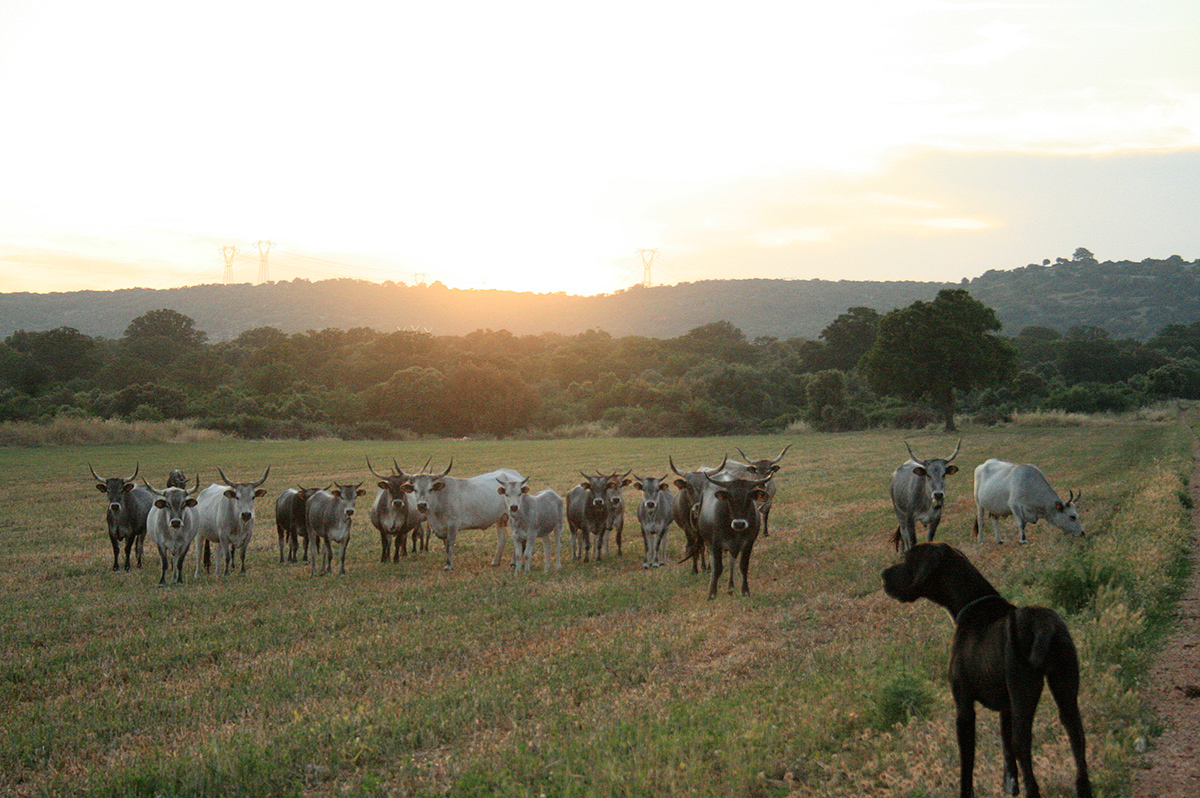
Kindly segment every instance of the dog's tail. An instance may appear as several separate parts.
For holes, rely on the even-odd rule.
[[[1023,607],[1008,615],[1008,638],[1016,643],[1018,652],[1035,671],[1044,672],[1053,661],[1051,655],[1055,648],[1064,645],[1074,653],[1074,645],[1065,624],[1059,615],[1049,608],[1033,607]]]

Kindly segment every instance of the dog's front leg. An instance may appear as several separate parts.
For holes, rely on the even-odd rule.
[[[957,738],[960,754],[960,798],[974,798],[973,781],[973,773],[976,739],[976,721],[974,700],[956,695],[955,699],[957,708],[956,721]]]
[[[1013,732],[1012,713],[1009,709],[1000,713],[1001,736],[1004,764],[1004,794],[1011,796],[1019,795],[1020,790],[1016,758],[1013,749]]]

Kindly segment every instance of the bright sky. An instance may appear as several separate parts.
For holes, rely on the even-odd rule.
[[[212,0],[195,4],[124,0],[0,0],[0,291],[59,291],[222,282],[222,246],[236,246],[235,281],[257,280],[259,240],[271,240],[271,279],[342,277],[585,294],[618,290],[643,280],[642,250],[657,250],[651,274],[655,284],[728,277],[953,280],[1091,250],[1099,259],[1200,258],[1200,4],[1193,0],[896,0],[680,2],[673,0],[465,0],[313,3]]]

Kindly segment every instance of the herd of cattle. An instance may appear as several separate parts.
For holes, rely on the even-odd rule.
[[[774,478],[789,444],[774,458],[734,460],[724,459],[719,467],[682,471],[668,458],[675,479],[614,473],[587,475],[563,497],[550,488],[533,494],[525,477],[507,467],[468,478],[450,477],[453,459],[443,472],[405,473],[394,460],[391,472],[380,474],[367,459],[368,470],[379,480],[369,516],[381,539],[381,562],[396,561],[407,554],[410,537],[414,551],[428,549],[430,532],[445,543],[445,570],[453,567],[453,550],[459,530],[497,528],[497,549],[491,565],[499,565],[511,530],[514,568],[528,573],[535,541],[542,540],[546,571],[550,569],[550,543],[555,545],[555,569],[560,568],[564,517],[571,536],[571,556],[576,560],[601,559],[613,540],[620,555],[625,513],[623,489],[631,485],[642,494],[636,512],[644,543],[643,569],[665,565],[665,537],[673,522],[682,529],[693,572],[708,571],[710,600],[716,595],[726,553],[731,558],[728,591],[734,591],[734,566],[742,573],[741,592],[747,596],[749,560],[758,535],[769,535],[768,521],[776,489]],[[229,574],[238,558],[242,573],[253,529],[255,500],[264,496],[270,466],[256,482],[233,482],[218,468],[221,481],[200,489],[198,476],[191,490],[182,470],[171,471],[162,490],[135,482],[140,466],[128,477],[102,477],[88,464],[99,491],[107,495],[106,523],[113,551],[113,570],[120,568],[120,547],[124,546],[124,570],[130,570],[131,550],[140,568],[145,535],[158,546],[162,567],[160,584],[183,582],[183,563],[194,541],[197,547],[195,577],[209,568],[213,550],[217,574]],[[357,499],[366,493],[361,484],[332,483],[324,487],[288,487],[277,496],[275,510],[280,562],[309,561],[312,575],[332,572],[335,545],[342,575]],[[1037,466],[989,459],[975,469],[976,536],[990,516],[998,543],[1002,541],[997,519],[1013,515],[1023,544],[1026,525],[1043,518],[1066,532],[1083,536],[1073,491],[1064,503]],[[920,460],[908,446],[909,458],[891,476],[891,495],[898,522],[894,542],[902,553],[915,546],[918,521],[932,542],[944,507],[946,477],[953,475],[961,442],[949,457]]]

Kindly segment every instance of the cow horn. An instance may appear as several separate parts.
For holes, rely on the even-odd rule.
[[[778,457],[771,461],[772,465],[774,465],[778,463],[790,448],[792,444],[787,444],[780,453]]]
[[[717,472],[723,471],[727,463],[728,457],[726,452],[724,457],[720,466],[716,469],[716,473]]]
[[[262,478],[256,482],[250,484],[256,488],[263,484],[267,479],[269,474],[270,466],[269,464]]]
[[[196,484],[192,491],[188,493],[189,496],[193,495],[198,492],[199,492],[200,488],[200,477],[198,473],[196,476]]]
[[[138,474],[140,467],[140,462],[135,463],[135,469],[134,474],[124,480],[126,483],[131,482],[135,479]]]
[[[960,437],[954,451],[946,461],[948,463],[954,460],[958,453],[961,447],[962,438]]]
[[[162,496],[163,494],[162,492],[156,489],[143,477],[143,482],[146,488],[150,490],[154,494],[158,496]]]
[[[905,444],[911,459],[916,462],[921,462],[917,456],[916,456],[908,442],[904,441]]]
[[[673,459],[669,454],[669,464],[672,471],[677,475],[682,477],[686,477],[686,475],[678,470],[674,465]]]
[[[386,476],[378,473],[373,467],[367,455],[366,460],[368,467],[372,474],[381,479],[386,479]]]
[[[224,475],[223,471],[218,465],[218,472],[221,477],[222,481],[228,486],[232,487],[235,483],[231,482],[226,475]]]
[[[735,447],[739,453],[748,464],[751,459],[739,448],[741,447]]]
[[[97,482],[101,483],[105,483],[106,481],[105,479],[97,475],[89,461],[88,465],[92,475]]]
[[[453,458],[451,458],[447,467],[445,471],[438,475],[440,477],[444,477],[448,475],[453,465]]]

